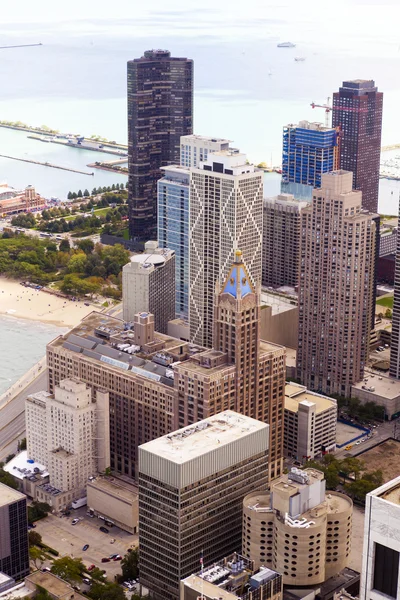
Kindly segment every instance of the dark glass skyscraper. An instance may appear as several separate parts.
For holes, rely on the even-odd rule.
[[[340,169],[353,172],[353,189],[362,190],[362,208],[377,214],[378,208],[379,174],[381,139],[383,94],[378,91],[373,80],[358,80],[344,81],[338,92],[333,93],[332,127],[340,126],[342,131],[340,146]]]
[[[180,136],[192,133],[193,123],[193,61],[186,58],[173,58],[167,50],[151,50],[145,52],[143,57],[128,62],[128,143],[129,165],[129,227],[131,239],[145,241],[157,238],[156,230],[157,224],[157,181],[161,176],[160,167],[179,163],[180,147]]]
[[[29,574],[28,528],[26,496],[18,491],[0,483],[0,571],[17,580],[22,579]]]

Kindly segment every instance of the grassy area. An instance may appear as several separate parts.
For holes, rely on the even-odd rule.
[[[383,296],[379,298],[376,300],[376,304],[383,307],[393,309],[393,295],[389,295],[387,296]]]
[[[126,228],[123,232],[123,237],[125,240],[129,240],[130,239],[129,236],[129,228]]]

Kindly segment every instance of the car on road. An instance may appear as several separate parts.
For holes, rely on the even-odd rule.
[[[100,531],[104,532],[102,533],[107,533],[108,535],[109,531],[106,527],[102,526],[98,528],[100,529]]]
[[[83,551],[87,551],[89,547],[89,544],[85,544],[82,549]]]
[[[115,554],[111,554],[109,557],[110,559],[114,559],[117,555],[118,557],[118,553],[113,553]]]
[[[77,525],[75,524],[79,523],[79,520],[80,519],[76,518],[72,520],[72,525]]]
[[[345,449],[346,450],[350,450],[352,447],[352,445],[350,444],[346,446]]]
[[[110,562],[110,559],[105,557],[104,556],[101,560],[102,563],[105,563]]]
[[[84,583],[88,585],[91,585],[92,581],[88,578],[85,577],[82,579],[83,583]]]
[[[363,443],[367,440],[364,438],[363,438],[361,439],[361,443]]]
[[[36,528],[36,525],[32,523],[28,523],[28,529],[31,529]]]
[[[113,559],[113,561],[118,561],[122,560],[122,556],[120,555],[116,555]]]
[[[357,440],[356,443],[356,445],[359,445],[361,442],[361,440]]]
[[[88,567],[88,572],[89,572],[96,568],[97,567],[93,564]]]
[[[45,567],[40,570],[43,572],[51,572],[51,569],[47,567]]]

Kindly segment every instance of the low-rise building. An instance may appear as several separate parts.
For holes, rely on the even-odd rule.
[[[351,389],[351,396],[359,399],[361,403],[373,402],[382,407],[382,418],[384,415],[386,419],[390,420],[400,414],[400,381],[396,378],[374,372],[369,369],[365,369],[363,380],[354,384]]]
[[[23,212],[29,212],[45,208],[46,204],[46,200],[38,194],[33,186],[28,186],[24,192],[20,192],[14,191],[5,184],[0,186],[0,217],[2,217]]]
[[[181,582],[180,600],[214,600],[218,598],[218,600],[282,600],[282,575],[266,567],[261,567],[255,571],[253,562],[236,553],[235,553],[188,577]]]
[[[299,315],[298,310],[297,295],[294,289],[286,287],[280,290],[264,289],[261,292],[260,331],[261,339],[277,344],[292,348],[297,347],[298,339],[298,319]]]
[[[347,566],[351,545],[352,513],[352,501],[348,496],[335,492],[325,493],[325,483],[324,474],[320,471],[308,468],[303,470],[292,468],[288,474],[282,476],[272,484],[269,492],[254,492],[245,497],[243,503],[243,524],[242,553],[245,558],[253,560],[256,568],[263,565],[282,573],[284,586],[311,586],[320,584],[341,571]]]
[[[49,483],[49,474],[46,466],[39,463],[33,459],[29,459],[27,451],[25,450],[15,455],[8,463],[4,465],[4,470],[10,474],[18,485],[19,490],[29,497],[32,498],[36,498],[36,487],[45,484]]]
[[[386,600],[390,598],[396,599],[400,597],[399,565],[400,561],[400,476],[369,493],[366,497],[363,554],[360,591],[360,600]]]
[[[135,535],[138,530],[138,488],[132,482],[125,479],[113,477],[97,477],[87,482],[87,505],[92,514],[102,520],[106,520],[126,531]]]
[[[39,570],[29,575],[25,579],[25,586],[31,591],[35,593],[42,589],[46,590],[53,600],[86,600],[86,596],[82,595],[73,589],[71,585],[57,576],[49,572],[43,572]]]
[[[302,462],[321,456],[328,452],[333,452],[336,448],[337,403],[335,399],[324,396],[308,390],[304,386],[291,382],[286,384],[285,389],[284,434],[284,451],[286,456],[295,458]]]

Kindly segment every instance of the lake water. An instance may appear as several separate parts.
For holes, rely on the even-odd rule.
[[[303,119],[324,121],[324,110],[310,108],[310,102],[324,103],[345,79],[373,78],[384,95],[383,144],[400,143],[400,85],[399,6],[397,0],[387,0],[382,5],[370,0],[337,0],[334,7],[326,0],[285,0],[279,4],[266,0],[218,2],[214,0],[174,0],[143,3],[121,0],[111,5],[103,0],[72,0],[62,4],[47,0],[20,0],[14,3],[8,2],[2,11],[1,45],[42,42],[42,47],[0,50],[0,119],[20,120],[33,125],[47,125],[60,130],[100,135],[126,143],[126,62],[150,48],[169,48],[174,55],[192,57],[195,62],[194,130],[198,134],[226,137],[255,161],[280,164],[282,125]],[[19,188],[32,184],[45,196],[62,196],[69,190],[115,183],[127,178],[100,170],[92,177],[0,159],[0,178]],[[33,157],[84,170],[87,163],[96,161],[96,153],[27,140],[25,134],[0,129],[0,154]],[[8,377],[9,367],[4,368],[4,355],[24,371],[34,360],[22,357],[17,341],[5,343],[0,331],[0,377]],[[381,181],[380,212],[397,214],[400,182]],[[27,332],[36,330],[36,325],[30,324],[22,329],[32,342],[24,345],[24,352],[44,354],[45,340]],[[279,191],[279,176],[266,174],[266,195]],[[277,49],[277,42],[289,40],[297,44],[295,49]],[[294,62],[294,56],[305,56],[305,62]]]

